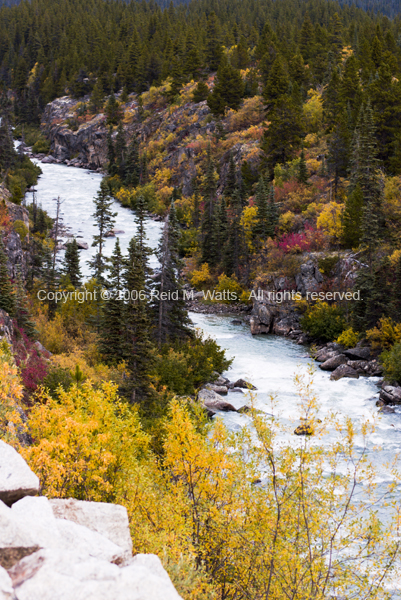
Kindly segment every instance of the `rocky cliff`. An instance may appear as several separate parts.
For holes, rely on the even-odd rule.
[[[39,495],[40,482],[21,456],[10,446],[0,440],[0,600],[180,600],[179,596],[157,556],[140,554],[133,557],[127,512],[124,507],[105,503],[79,501],[74,499],[50,499]]]

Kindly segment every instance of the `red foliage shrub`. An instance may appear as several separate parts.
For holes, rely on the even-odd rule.
[[[326,239],[323,231],[318,229],[307,223],[303,232],[284,234],[277,243],[277,247],[287,253],[296,253],[322,250],[326,244]]]
[[[34,392],[46,376],[47,372],[47,365],[45,360],[39,353],[33,342],[28,338],[22,329],[19,329],[18,339],[15,340],[13,346],[16,363],[19,369],[24,388],[30,393]]]
[[[279,202],[286,198],[290,193],[295,192],[299,189],[300,185],[296,180],[290,180],[286,182],[284,182],[282,187],[275,187],[275,199],[278,203]]]

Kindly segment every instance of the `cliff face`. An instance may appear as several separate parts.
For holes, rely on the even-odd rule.
[[[200,166],[204,163],[208,143],[213,147],[213,158],[219,174],[218,193],[223,190],[228,168],[228,157],[230,152],[237,166],[245,159],[256,171],[260,156],[259,142],[262,132],[263,109],[260,97],[246,99],[240,113],[229,112],[219,125],[213,117],[205,101],[197,103],[190,101],[191,95],[187,94],[180,105],[167,106],[161,92],[150,92],[145,95],[143,116],[139,115],[138,103],[134,97],[121,106],[124,112],[123,123],[127,144],[135,133],[141,145],[141,153],[147,152],[150,177],[158,179],[158,172],[170,171],[165,185],[180,187],[186,196],[193,194],[192,181],[196,174],[202,174]],[[51,143],[50,156],[41,158],[46,162],[58,162],[101,171],[107,168],[107,139],[108,127],[105,114],[92,115],[82,110],[84,99],[80,101],[64,96],[48,104],[42,117],[42,128]],[[216,150],[213,146],[216,136],[222,135],[218,128],[223,129],[223,141]],[[115,126],[112,138],[116,137]]]
[[[20,234],[13,228],[16,221],[21,222],[27,231],[27,237],[29,240],[29,214],[26,208],[15,204],[10,201],[11,195],[9,191],[4,186],[0,186],[0,202],[4,202],[10,222],[10,226],[8,227],[3,239],[7,256],[8,257],[7,266],[11,278],[15,279],[19,269],[24,279],[26,279],[28,273],[29,259],[29,253],[23,247]]]

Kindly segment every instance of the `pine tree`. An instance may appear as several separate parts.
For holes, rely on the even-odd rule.
[[[102,180],[97,196],[94,199],[95,211],[92,215],[95,222],[94,225],[98,230],[98,234],[94,236],[92,246],[97,248],[96,254],[89,264],[93,271],[93,275],[99,285],[105,285],[104,275],[106,268],[106,260],[103,254],[103,249],[105,241],[105,235],[114,225],[117,214],[112,211],[113,200],[111,196],[106,182]]]
[[[138,142],[136,134],[134,133],[128,149],[127,159],[126,164],[126,169],[125,184],[135,187],[139,185],[140,181],[140,177],[141,169],[139,153]]]
[[[154,313],[157,344],[160,348],[164,343],[189,336],[190,322],[183,297],[182,286],[178,276],[181,265],[178,254],[178,245],[179,231],[175,211],[174,203],[172,203],[169,214],[166,219],[157,254],[160,265],[156,272],[154,280],[154,287],[152,307]]]
[[[237,178],[236,167],[233,156],[231,151],[229,157],[228,169],[225,186],[224,187],[224,194],[227,204],[230,204],[230,200],[233,196],[237,187]]]
[[[205,55],[207,63],[211,71],[217,71],[223,55],[223,51],[220,39],[220,26],[215,12],[211,12],[207,20],[206,35],[206,48]]]
[[[145,403],[150,393],[151,373],[154,362],[153,346],[150,339],[150,326],[148,302],[146,296],[146,272],[148,268],[138,242],[136,238],[132,238],[128,248],[128,256],[124,273],[124,286],[128,293],[129,299],[127,305],[125,319],[126,331],[125,335],[126,355],[126,362],[130,377],[124,386],[124,391],[133,403]]]
[[[280,102],[282,97],[287,96],[289,89],[289,80],[283,59],[279,54],[273,63],[263,94],[264,98],[268,110],[270,110]]]
[[[92,91],[90,102],[90,108],[91,112],[96,113],[100,111],[103,107],[104,101],[104,93],[102,84],[102,80],[99,76]]]
[[[81,284],[82,276],[80,268],[80,264],[78,244],[75,238],[66,244],[65,256],[64,257],[63,274],[68,277],[71,284],[77,289]]]
[[[328,169],[331,175],[334,176],[334,193],[336,196],[340,177],[346,177],[349,164],[350,142],[350,136],[345,110],[337,118],[337,122],[330,136],[328,144],[328,152],[327,163]]]
[[[198,103],[208,99],[209,94],[209,88],[205,82],[203,81],[199,81],[193,92],[193,102]]]
[[[6,171],[12,167],[15,162],[16,158],[16,153],[14,149],[12,137],[9,124],[7,117],[3,115],[1,119],[0,128],[0,171]]]
[[[275,194],[273,182],[270,187],[269,195],[268,210],[268,224],[267,235],[272,238],[276,237],[276,232],[279,222],[279,213],[277,205],[275,201]]]
[[[240,268],[244,258],[245,244],[244,231],[241,222],[242,208],[242,204],[239,190],[236,190],[233,200],[231,216],[228,227],[227,242],[225,250],[224,268],[226,275],[230,276],[235,275],[239,280],[240,276]]]
[[[3,240],[2,236],[0,234],[0,309],[6,311],[10,316],[14,316],[15,312],[15,297],[13,287],[11,283],[8,271],[7,264],[7,257]]]
[[[303,184],[307,184],[309,177],[309,176],[306,164],[304,152],[304,150],[302,147],[300,158],[300,162],[299,162],[297,179],[299,183]]]
[[[105,113],[107,117],[107,124],[112,125],[117,125],[122,118],[122,111],[115,97],[114,93],[111,93],[106,105],[105,109]]]
[[[269,169],[271,180],[274,176],[274,168],[277,163],[283,164],[292,159],[295,155],[300,146],[303,132],[302,130],[301,111],[299,106],[295,105],[291,98],[283,97],[279,103],[270,111],[269,118],[270,123],[264,134],[262,142],[262,148],[266,157],[266,162]]]
[[[257,217],[253,232],[255,237],[261,239],[261,241],[265,241],[268,236],[269,226],[269,217],[268,196],[265,184],[263,177],[260,177],[257,188],[256,197]]]
[[[209,95],[207,99],[208,106],[215,116],[219,116],[223,115],[227,107],[236,110],[239,108],[244,94],[244,84],[240,72],[229,64],[226,59],[222,60],[218,69],[213,90]]]
[[[25,290],[21,270],[19,267],[17,271],[15,301],[15,316],[19,327],[23,329],[25,333],[29,338],[33,338],[37,332],[31,317],[28,303],[28,299]]]
[[[100,349],[101,353],[109,363],[118,363],[125,359],[126,355],[125,332],[125,311],[124,298],[123,275],[123,259],[120,248],[119,239],[117,239],[113,253],[110,260],[109,275],[107,283],[108,293],[108,298],[104,301],[101,320],[101,326],[99,331],[100,339]]]

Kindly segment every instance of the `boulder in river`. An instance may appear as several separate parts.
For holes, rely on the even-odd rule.
[[[329,371],[333,371],[337,369],[340,365],[346,364],[348,359],[347,358],[344,354],[339,354],[330,358],[321,364],[319,365],[320,369]]]
[[[227,387],[224,385],[218,385],[212,384],[208,383],[210,384],[206,384],[205,388],[212,391],[216,392],[217,394],[226,395],[227,395],[228,391]]]
[[[198,395],[198,399],[206,410],[211,417],[219,411],[228,412],[237,412],[237,409],[231,404],[223,399],[220,395],[213,391],[204,388],[199,391]]]
[[[396,405],[401,404],[401,387],[391,386],[384,386],[381,391],[379,397],[380,401],[387,405]]]
[[[87,243],[86,242],[77,240],[77,245],[79,249],[89,250],[88,249],[89,247]]]
[[[231,324],[234,325],[242,325],[242,321],[238,319],[235,319],[231,321]]]
[[[234,383],[233,387],[236,388],[242,388],[252,390],[257,390],[257,388],[253,385],[245,380],[241,378]]]
[[[359,375],[356,370],[346,364],[342,364],[336,368],[332,373],[330,377],[330,380],[332,380],[336,381],[342,378],[351,378],[358,379]]]

